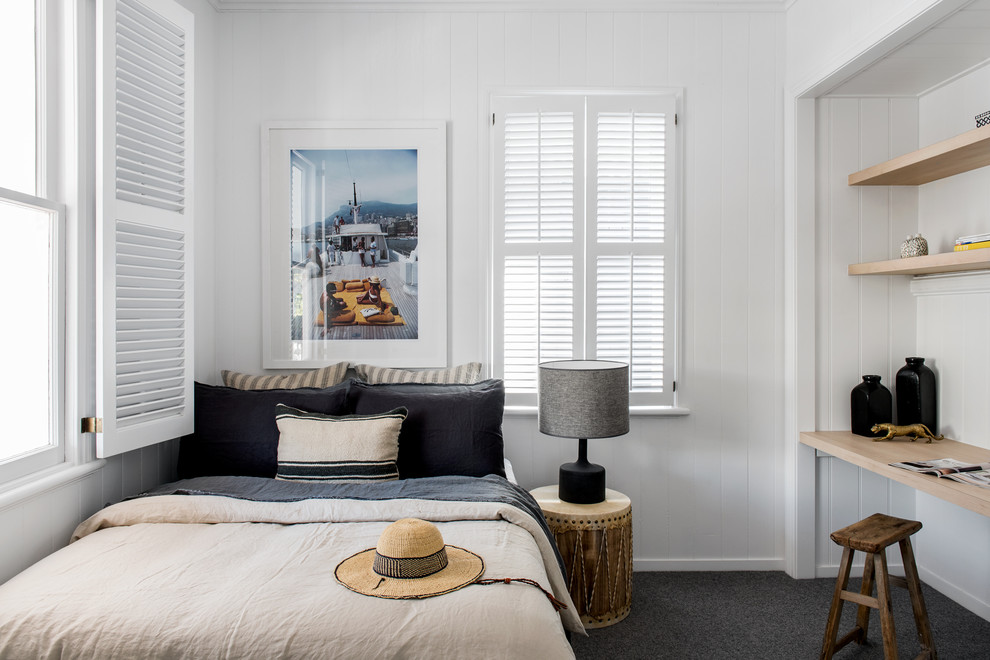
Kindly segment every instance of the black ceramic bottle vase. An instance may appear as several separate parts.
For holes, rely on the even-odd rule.
[[[905,366],[897,372],[895,380],[897,424],[904,425],[919,423],[923,424],[934,434],[938,434],[937,403],[936,381],[934,372],[924,364],[924,357],[907,357]]]
[[[880,423],[888,423],[892,421],[892,398],[891,393],[885,386],[880,383],[881,377],[877,375],[864,375],[861,383],[854,387],[851,393],[851,429],[854,434],[875,438],[878,434],[871,432],[872,425]]]

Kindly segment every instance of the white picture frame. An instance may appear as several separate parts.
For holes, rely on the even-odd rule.
[[[446,122],[441,120],[409,121],[270,122],[262,125],[262,251],[263,367],[268,369],[321,367],[343,361],[400,367],[447,367]],[[388,300],[395,301],[395,327],[371,326],[358,322],[348,327],[329,323],[321,308],[331,293],[322,294],[327,281],[356,274],[363,279],[380,278]],[[377,226],[381,229],[377,241],[415,245],[410,255],[379,245],[377,262],[365,255],[365,240],[369,246],[372,235],[359,238],[351,233]],[[356,305],[353,294],[348,300],[351,310],[359,314],[365,305]],[[374,198],[391,196],[402,205]],[[340,183],[348,177],[346,198]]]

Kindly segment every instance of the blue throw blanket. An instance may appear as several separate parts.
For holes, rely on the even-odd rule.
[[[198,495],[219,496],[261,502],[293,502],[310,499],[339,499],[362,500],[417,499],[465,502],[493,502],[510,505],[530,515],[538,523],[554,549],[557,561],[566,580],[566,571],[558,549],[537,501],[525,490],[497,474],[480,477],[449,476],[370,483],[327,483],[282,481],[263,477],[223,476],[200,477],[168,483],[128,499],[165,495]]]

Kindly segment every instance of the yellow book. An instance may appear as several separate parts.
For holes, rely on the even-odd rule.
[[[990,247],[990,240],[986,241],[982,241],[973,243],[963,244],[958,244],[953,247],[954,251],[962,251],[974,249],[985,248]]]

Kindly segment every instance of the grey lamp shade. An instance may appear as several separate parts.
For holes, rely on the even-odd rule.
[[[539,368],[538,384],[539,392],[539,431],[547,435],[582,439],[615,437],[629,432],[629,367],[623,363],[600,360],[566,360],[540,363]]]

